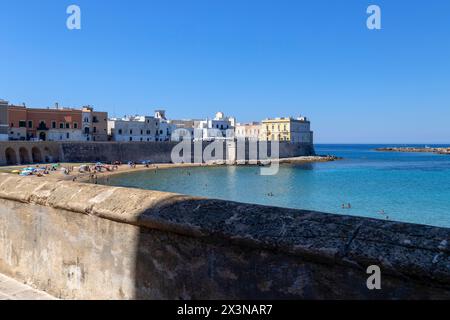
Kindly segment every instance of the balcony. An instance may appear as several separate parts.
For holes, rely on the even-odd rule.
[[[38,131],[48,131],[49,129],[46,125],[45,123],[40,123],[38,127],[37,128]]]

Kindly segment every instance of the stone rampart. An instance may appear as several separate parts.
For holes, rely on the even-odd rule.
[[[9,142],[0,142],[0,166],[9,165],[54,162],[58,161],[63,162],[103,162],[120,161],[125,163],[129,161],[133,161],[138,162],[148,160],[158,163],[171,163],[171,152],[178,143],[172,142],[25,142],[11,141]],[[281,158],[288,158],[298,156],[308,156],[314,154],[314,149],[312,145],[308,144],[295,144],[281,141],[279,149]],[[236,156],[231,156],[229,152],[235,152],[236,148],[231,148],[229,143],[224,143],[222,147],[223,161],[236,158]],[[195,147],[192,143],[191,152],[191,160],[195,160],[194,153]],[[200,147],[203,151],[210,143],[200,143]],[[247,142],[246,150],[247,160],[248,158],[248,144]],[[268,150],[270,155],[270,144]]]
[[[49,182],[36,177],[21,177],[0,173],[0,271],[57,297],[69,299],[352,299],[450,299],[450,233],[449,229],[298,210],[261,206],[186,196],[168,193],[66,182]],[[365,284],[369,275],[365,272],[370,265],[378,265],[382,271],[381,290],[369,290]]]

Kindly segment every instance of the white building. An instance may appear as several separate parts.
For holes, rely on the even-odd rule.
[[[170,141],[171,139],[172,128],[169,122],[166,118],[165,110],[156,110],[155,113],[155,117],[159,122],[159,128],[157,129],[157,133],[155,138],[156,140],[161,142]]]
[[[86,139],[84,139],[82,130],[78,129],[53,129],[48,131],[47,138],[48,141],[82,141]]]
[[[108,120],[108,131],[111,136],[113,141],[124,142],[150,142],[159,141],[160,127],[160,120],[150,116],[128,116],[120,119],[114,118]]]
[[[194,137],[194,129],[198,124],[201,120],[195,120],[189,119],[191,120],[169,120],[168,122],[170,127],[171,135],[171,141],[173,141],[177,142],[183,140],[188,139],[192,140]]]
[[[194,139],[198,140],[199,139],[206,141],[220,139],[233,138],[236,124],[235,118],[231,117],[226,117],[223,112],[218,112],[214,119],[210,120],[200,121],[196,126],[194,132]]]
[[[4,100],[0,99],[0,141],[8,141],[9,137],[8,129],[9,125],[8,118],[8,102]]]

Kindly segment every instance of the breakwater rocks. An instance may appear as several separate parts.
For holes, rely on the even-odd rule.
[[[279,159],[279,163],[288,164],[292,164],[306,162],[328,162],[342,160],[343,158],[331,155],[321,155],[317,156],[305,156],[289,158]]]
[[[375,149],[376,151],[391,152],[411,152],[430,153],[443,154],[450,155],[450,148],[432,148],[426,147],[422,148],[414,147],[389,147],[385,148],[379,148]]]

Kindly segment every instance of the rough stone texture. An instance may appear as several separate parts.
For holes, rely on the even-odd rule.
[[[35,162],[55,162],[60,161],[61,149],[61,145],[53,142],[33,142],[11,141],[9,142],[0,142],[0,166],[5,165],[10,165],[23,164]],[[7,162],[7,154],[14,160],[11,164]]]
[[[278,299],[383,299],[450,298],[450,229],[288,209],[253,205],[191,197],[168,193],[65,182],[46,182],[37,178],[0,175],[0,271],[31,284],[58,297],[92,299],[211,299],[216,298],[239,299]],[[366,288],[367,266],[378,264],[382,271],[382,291],[371,291]]]
[[[0,300],[55,300],[55,298],[51,296],[44,292],[37,290],[19,282],[9,277],[0,274]]]
[[[122,143],[116,142],[26,142],[12,141],[10,142],[0,142],[0,166],[8,164],[7,157],[7,153],[11,154],[12,149],[16,161],[12,164],[24,164],[34,162],[58,161],[63,162],[95,162],[99,161],[103,162],[120,161],[124,162],[133,161],[138,162],[148,160],[158,163],[171,163],[171,151],[178,144],[173,142],[126,142]],[[286,158],[300,156],[308,156],[314,154],[314,147],[310,144],[295,144],[284,142],[280,142],[280,158]],[[228,147],[224,143],[222,152],[224,161],[234,157],[230,157],[228,153]],[[191,159],[194,163],[194,147],[191,147]],[[206,142],[202,144],[203,151],[210,143]]]

